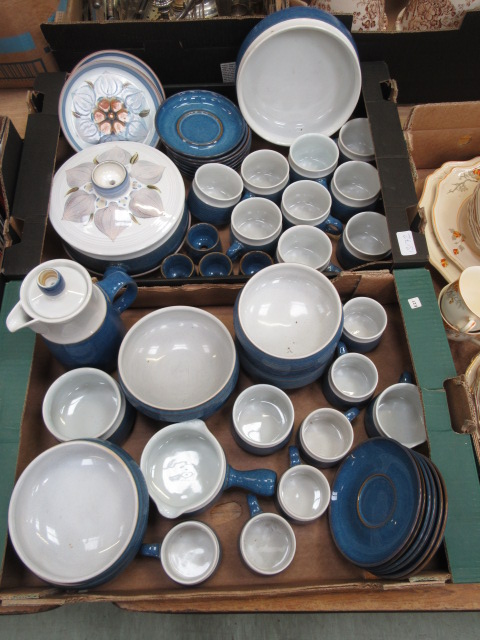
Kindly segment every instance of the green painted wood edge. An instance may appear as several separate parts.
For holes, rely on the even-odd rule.
[[[456,433],[452,429],[446,394],[443,385],[445,380],[457,375],[439,311],[437,300],[429,272],[424,269],[402,269],[394,271],[398,298],[405,326],[417,381],[422,394],[431,458],[440,470],[446,485],[448,498],[448,518],[445,533],[445,543],[452,580],[456,583],[480,583],[480,486],[474,450],[470,435]]]
[[[0,313],[0,495],[0,544],[2,544],[2,571],[8,532],[8,508],[11,494],[14,485],[20,438],[20,432],[35,342],[35,334],[31,331],[21,331],[11,334],[6,327],[6,317],[19,298],[20,281],[12,281],[5,285]]]

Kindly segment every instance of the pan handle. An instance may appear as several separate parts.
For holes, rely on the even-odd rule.
[[[228,489],[234,487],[244,489],[252,493],[263,496],[274,496],[276,488],[277,476],[275,471],[268,469],[259,469],[244,471],[239,471],[227,464],[226,474],[223,489]]]

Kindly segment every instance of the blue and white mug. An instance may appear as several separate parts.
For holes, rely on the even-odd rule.
[[[236,260],[243,254],[253,250],[262,250],[270,253],[275,251],[277,241],[282,231],[282,214],[278,206],[270,199],[259,197],[253,197],[244,200],[237,204],[232,213],[230,230],[231,244],[226,253],[232,260]]]
[[[268,149],[262,149],[252,152],[246,156],[241,165],[240,172],[245,189],[243,198],[258,197],[266,198],[280,204],[283,191],[289,182],[289,174],[290,170],[288,161],[282,154],[274,150]]]
[[[289,151],[288,160],[290,167],[290,178],[292,182],[307,179],[317,181],[327,187],[339,160],[339,150],[337,145],[333,139],[321,133],[308,133],[300,136],[291,144]]]
[[[220,226],[228,224],[234,207],[241,200],[243,189],[243,183],[239,174],[229,166],[218,163],[208,163],[199,167],[195,173],[187,199],[189,211],[197,220]]]
[[[379,199],[381,188],[377,169],[366,161],[347,161],[336,168],[330,183],[330,191],[332,198],[332,210],[335,216],[345,223],[355,214],[373,208]]]
[[[317,182],[309,180],[301,180],[290,184],[283,193],[281,203],[281,210],[284,221],[284,229],[296,225],[307,225],[320,228],[322,231],[338,237],[343,231],[343,225],[341,221],[331,215],[332,198],[327,188],[323,185]]]
[[[362,211],[352,216],[347,222],[337,244],[336,251],[336,257],[340,265],[345,269],[352,269],[368,263],[380,261],[389,258],[391,251],[391,245],[386,217],[382,214],[372,211]]]

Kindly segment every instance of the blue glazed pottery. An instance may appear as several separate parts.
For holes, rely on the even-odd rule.
[[[373,568],[386,562],[400,552],[417,524],[422,508],[422,488],[419,470],[409,450],[393,440],[382,438],[375,438],[358,445],[342,463],[336,475],[332,488],[332,495],[336,498],[330,502],[329,520],[332,536],[339,550],[345,557],[358,566]]]
[[[161,264],[161,272],[163,277],[167,279],[183,279],[188,278],[194,274],[195,270],[195,266],[192,259],[188,256],[184,254],[177,253],[166,257]]]
[[[228,224],[234,207],[240,201],[243,191],[243,183],[241,177],[233,168],[219,162],[212,162],[200,166],[196,171],[187,199],[187,203],[192,216],[198,220],[220,226]]]
[[[249,471],[239,471],[227,464],[224,451],[218,441],[201,420],[191,420],[165,426],[148,441],[141,455],[140,466],[146,480],[149,494],[161,515],[171,520],[185,514],[197,513],[205,510],[219,497],[222,492],[230,488],[240,488],[266,496],[273,496],[276,488],[276,473],[269,469],[256,469]]]
[[[7,317],[7,327],[11,332],[26,327],[41,335],[52,353],[66,368],[93,367],[109,371],[115,370],[118,351],[126,330],[120,317],[121,313],[131,305],[137,294],[137,284],[122,270],[114,267],[107,269],[103,280],[94,285],[85,268],[73,261],[60,259],[42,263],[27,274],[20,289],[20,300]],[[39,284],[46,273],[57,275],[59,281],[64,280],[66,285],[61,289],[55,288],[46,293]],[[125,287],[125,291],[119,297],[115,295]]]
[[[233,273],[233,266],[232,261],[229,256],[220,252],[210,252],[201,258],[199,265],[199,274],[205,278],[228,277]]]
[[[264,251],[253,250],[255,251],[250,251],[243,255],[240,260],[239,269],[241,274],[247,277],[250,277],[262,269],[273,264],[273,257]]]
[[[243,200],[237,204],[232,212],[230,228],[230,238],[231,244],[225,252],[232,260],[236,260],[249,251],[260,250],[273,253],[282,230],[282,217],[280,209],[273,201],[264,197],[253,197]]]
[[[185,249],[195,263],[198,263],[202,257],[208,253],[216,251],[221,251],[221,245],[218,230],[214,225],[207,223],[198,223],[193,225],[192,225],[188,231],[185,243]]]
[[[349,299],[344,305],[344,326],[342,336],[342,341],[350,351],[365,353],[372,351],[378,346],[381,340],[385,329],[387,325],[387,315],[384,307],[378,302],[372,298],[360,296]]]
[[[93,439],[80,439],[61,443],[44,451],[29,464],[16,483],[11,497],[8,518],[10,537],[17,553],[25,565],[43,581],[69,589],[92,589],[116,577],[127,567],[137,554],[143,541],[148,521],[149,498],[144,478],[137,464],[123,449],[109,442]],[[55,544],[44,544],[53,530],[56,535]],[[94,546],[84,544],[86,539],[97,541]],[[24,513],[29,513],[32,518],[25,518]]]

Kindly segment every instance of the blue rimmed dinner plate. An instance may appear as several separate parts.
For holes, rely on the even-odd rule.
[[[424,503],[421,478],[415,459],[408,449],[396,441],[384,438],[372,438],[358,445],[344,460],[338,470],[333,484],[329,515],[331,532],[335,543],[342,554],[357,566],[369,568],[384,564],[404,548],[418,524]]]
[[[240,143],[245,133],[246,123],[239,110],[234,103],[227,98],[214,92],[203,90],[186,90],[173,95],[162,104],[156,115],[156,127],[162,141],[166,146],[187,158],[192,157],[217,157],[228,153]]]

